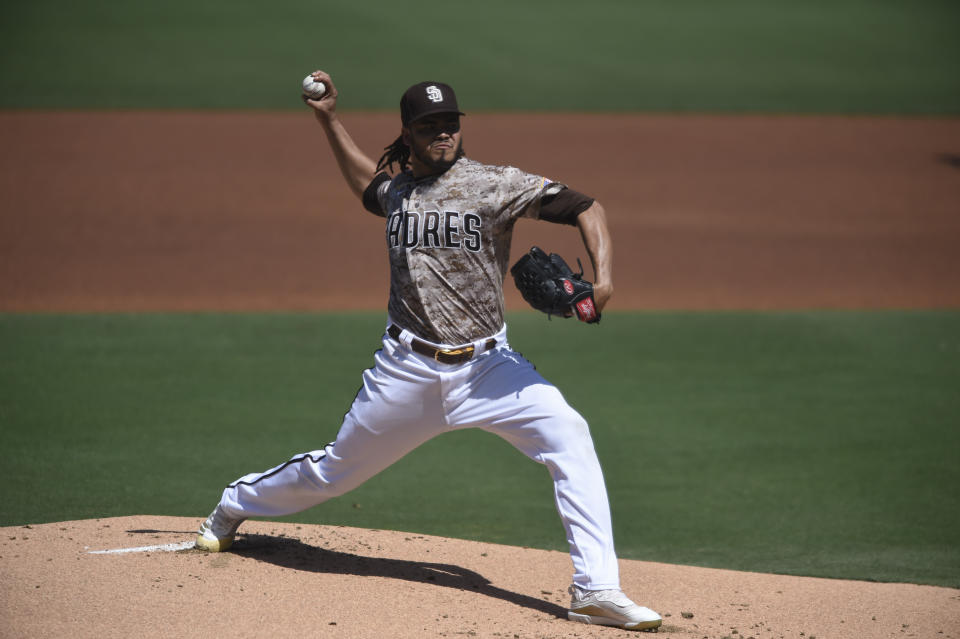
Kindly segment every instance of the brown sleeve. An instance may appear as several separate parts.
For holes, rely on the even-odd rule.
[[[576,225],[576,221],[579,214],[586,210],[594,203],[594,199],[570,188],[563,188],[556,192],[550,192],[552,187],[547,187],[547,192],[542,198],[539,218],[549,222],[571,225]]]
[[[381,172],[375,176],[371,182],[364,191],[362,197],[362,202],[365,209],[374,214],[381,217],[385,216],[379,196],[379,187],[386,181],[391,180],[390,176],[386,173]]]

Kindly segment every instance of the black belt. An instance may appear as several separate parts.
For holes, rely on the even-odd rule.
[[[470,360],[475,355],[475,349],[472,345],[457,349],[438,349],[414,337],[410,343],[410,347],[413,351],[445,364],[459,364]],[[395,325],[390,325],[386,332],[394,339],[400,341],[402,330]],[[496,346],[497,342],[495,338],[488,338],[484,345],[486,350],[490,350]]]

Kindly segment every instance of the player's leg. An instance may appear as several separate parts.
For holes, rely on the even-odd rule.
[[[415,360],[395,358],[395,345],[385,343],[384,349],[375,355],[376,367],[363,373],[363,384],[343,422],[335,442],[322,449],[294,456],[291,460],[262,473],[249,474],[232,483],[224,490],[218,507],[201,529],[198,546],[203,546],[205,535],[209,550],[222,550],[228,547],[239,523],[249,517],[286,515],[304,510],[352,490],[439,432],[443,421],[438,402],[428,398],[439,398],[439,392],[430,388],[436,381],[429,370],[418,368]]]
[[[547,466],[554,482],[556,506],[566,531],[575,571],[574,583],[584,588],[595,589],[619,588],[619,574],[613,539],[610,511],[602,472],[586,421],[567,404],[559,390],[543,378],[528,361],[518,354],[502,348],[478,359],[469,384],[469,391],[449,414],[451,425],[458,427],[478,427],[501,436],[530,458]]]
[[[634,603],[620,589],[607,494],[600,466],[586,422],[566,402],[558,390],[542,378],[522,356],[504,349],[478,360],[469,385],[470,391],[451,412],[449,417],[460,426],[476,426],[500,435],[529,457],[546,465],[554,481],[556,505],[566,530],[575,571],[568,616],[570,620],[637,630],[654,629],[662,625],[661,617],[654,611]]]

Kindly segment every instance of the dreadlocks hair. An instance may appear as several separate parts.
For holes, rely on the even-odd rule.
[[[392,171],[390,167],[395,163],[399,171],[405,170],[409,164],[410,148],[403,141],[403,136],[401,135],[393,142],[384,148],[385,151],[378,161],[376,168],[376,172],[383,170]],[[465,156],[465,152],[461,144],[456,157],[458,159]]]
[[[401,171],[405,169],[409,161],[410,149],[403,141],[403,136],[401,135],[392,143],[384,148],[385,152],[379,160],[376,169],[377,172],[387,168],[388,172],[393,164],[397,164],[398,169]]]

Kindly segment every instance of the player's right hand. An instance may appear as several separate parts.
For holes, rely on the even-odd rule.
[[[326,85],[327,89],[321,98],[317,99],[311,99],[304,95],[302,97],[305,103],[313,109],[318,120],[329,119],[335,112],[338,92],[329,74],[318,69],[311,74],[316,80],[322,82]]]

